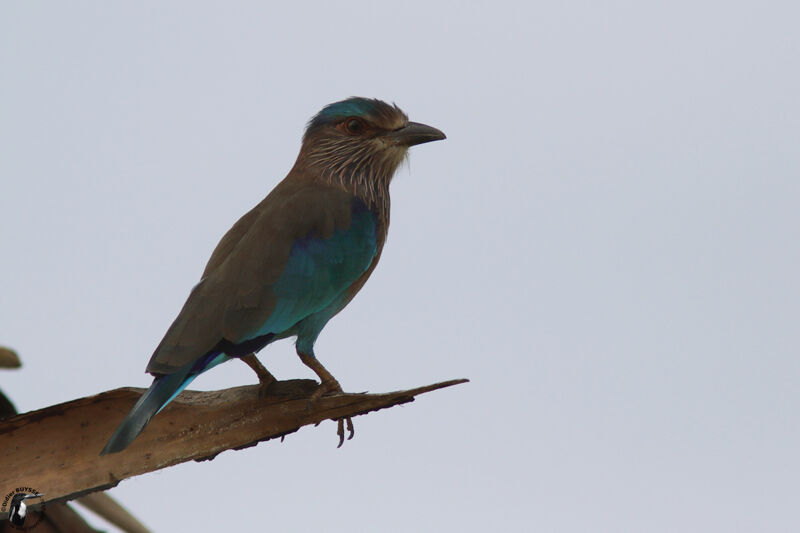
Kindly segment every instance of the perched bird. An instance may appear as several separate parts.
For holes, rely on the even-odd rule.
[[[343,391],[338,382],[314,355],[314,344],[325,324],[348,304],[372,273],[380,257],[387,234],[390,215],[389,183],[411,146],[446,138],[437,128],[413,122],[399,108],[376,99],[353,97],[324,107],[307,125],[298,158],[287,176],[260,203],[235,223],[213,251],[201,278],[151,358],[146,371],[156,376],[150,388],[144,393],[110,439],[100,455],[122,451],[139,435],[151,418],[184,389],[197,375],[233,358],[243,359],[258,375],[264,391],[274,379],[254,354],[275,340],[296,336],[296,351],[303,363],[314,371],[322,382],[312,395],[312,401],[327,393]],[[341,445],[344,433],[340,419],[338,431]],[[352,422],[346,420],[352,438]]]

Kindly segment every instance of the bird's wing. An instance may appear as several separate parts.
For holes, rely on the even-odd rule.
[[[158,374],[169,373],[209,353],[223,340],[237,344],[265,335],[279,335],[285,333],[300,320],[325,308],[344,293],[370,266],[377,254],[377,217],[359,200],[340,190],[318,186],[281,184],[260,204],[238,222],[225,236],[213,254],[202,280],[192,291],[184,306],[150,360],[147,371]]]

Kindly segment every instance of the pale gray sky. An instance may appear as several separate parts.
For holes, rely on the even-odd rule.
[[[620,532],[797,531],[800,527],[800,385],[800,234],[800,76],[797,2],[441,2],[296,4],[259,2],[4,2],[0,8],[0,247],[0,343],[17,348],[26,366],[0,385],[24,411],[122,386],[148,386],[144,367],[223,233],[283,177],[294,161],[305,122],[325,104],[354,94],[394,101],[412,117],[446,131],[447,141],[412,148],[410,168],[401,169],[393,185],[392,227],[381,263],[360,296],[322,332],[316,352],[347,390],[387,391],[467,376],[472,383],[423,396],[414,404],[356,419],[357,437],[338,451],[333,422],[201,464],[190,463],[123,482],[112,493],[156,531],[262,530],[283,531],[477,531]],[[281,378],[311,377],[287,340],[265,349],[260,358]],[[194,381],[195,389],[225,388],[255,381],[245,364],[228,363]]]

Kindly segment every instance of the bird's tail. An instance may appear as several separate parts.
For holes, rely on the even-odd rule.
[[[140,434],[152,418],[182,391],[201,373],[217,365],[230,359],[226,354],[218,352],[211,352],[196,362],[191,363],[171,374],[157,376],[148,390],[142,395],[129,413],[115,431],[99,455],[104,455],[121,451],[128,447]]]
[[[126,449],[142,431],[154,415],[175,397],[194,377],[181,373],[177,373],[156,377],[148,390],[144,392],[132,409],[115,431],[102,451],[101,455],[118,452]]]

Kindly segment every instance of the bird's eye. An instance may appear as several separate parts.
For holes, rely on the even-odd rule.
[[[348,133],[353,134],[359,134],[363,132],[365,128],[364,122],[359,119],[355,118],[351,118],[345,121],[345,128]]]

